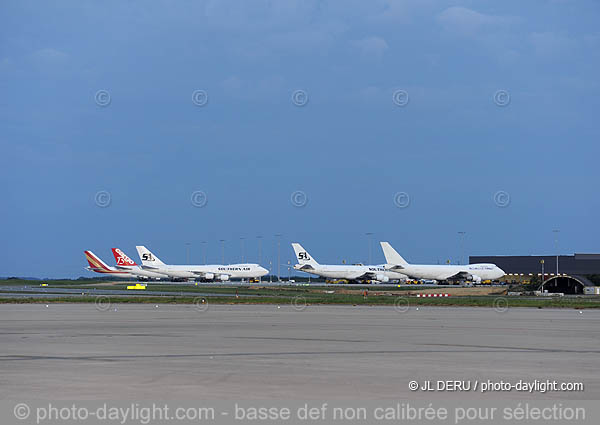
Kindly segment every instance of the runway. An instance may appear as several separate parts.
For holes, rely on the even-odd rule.
[[[366,400],[412,398],[528,399],[597,400],[600,395],[600,374],[598,370],[600,311],[589,311],[510,308],[502,313],[489,308],[412,308],[403,312],[390,307],[310,306],[299,312],[289,305],[210,305],[205,312],[192,305],[116,305],[107,311],[100,311],[90,304],[18,304],[0,306],[0,399],[83,400],[113,399],[130,400],[217,399],[221,400],[252,399],[362,399]],[[518,392],[471,393],[443,392],[420,393],[408,390],[410,380],[500,380],[516,382],[520,379],[584,382],[585,391],[522,394]]]

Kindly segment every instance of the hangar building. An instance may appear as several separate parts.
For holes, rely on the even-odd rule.
[[[508,274],[537,274],[541,273],[541,260],[544,260],[544,271],[546,275],[556,272],[556,261],[557,257],[552,255],[542,256],[530,255],[532,256],[469,256],[469,263],[494,263]],[[600,254],[576,254],[572,255],[559,255],[558,259],[559,273],[571,275],[600,275]]]

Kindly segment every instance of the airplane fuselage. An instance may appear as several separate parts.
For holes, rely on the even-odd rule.
[[[404,274],[386,269],[383,265],[366,266],[356,265],[320,265],[312,265],[310,269],[299,265],[295,265],[294,268],[301,271],[323,277],[333,279],[358,280],[370,280],[368,279],[357,279],[366,274],[372,274],[377,281],[394,280],[406,280],[407,276]]]
[[[405,265],[399,271],[414,279],[421,279],[444,280],[461,273],[470,275],[476,279],[487,280],[495,280],[500,278],[505,275],[504,271],[495,265],[482,263],[483,264],[453,265],[412,265],[414,264]]]
[[[116,268],[112,267],[108,268],[99,268],[87,267],[88,270],[98,273],[111,275],[116,277],[137,279],[144,278],[152,278],[156,279],[165,278],[169,277],[165,274],[161,274],[145,270],[144,270],[138,266],[131,267],[124,267]]]
[[[237,278],[241,279],[262,277],[268,274],[268,270],[256,264],[235,264],[231,265],[163,265],[151,266],[151,270],[159,273],[163,273],[172,277],[181,278],[204,278],[208,280],[227,280],[231,278]]]

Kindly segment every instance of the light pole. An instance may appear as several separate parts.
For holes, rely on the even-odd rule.
[[[463,264],[464,262],[464,237],[466,233],[465,231],[458,231],[459,236],[460,254],[461,258],[460,259],[460,264]]]
[[[281,234],[276,234],[274,235],[278,238],[277,241],[277,279],[279,283],[281,281],[280,276],[280,254]]]
[[[373,233],[372,232],[368,232],[364,234],[367,236],[368,240],[368,265],[372,265],[372,237]]]
[[[540,260],[541,268],[541,275],[542,273],[541,280],[542,284],[541,289],[543,292],[544,275],[544,259],[542,259]]]
[[[207,241],[202,241],[203,249],[203,257],[205,266],[207,264],[206,255],[207,255],[206,251],[206,247]]]
[[[269,283],[272,283],[272,271],[273,267],[272,266],[272,261],[269,261]]]
[[[240,237],[241,256],[241,263],[244,263],[245,255],[245,239],[244,237]]]
[[[190,242],[186,242],[186,246],[187,262],[188,266],[190,263],[190,247],[191,243]]]
[[[555,241],[556,261],[556,276],[558,276],[559,272],[559,261],[558,242],[558,235],[560,231],[559,229],[554,229],[553,232],[555,235]]]
[[[225,241],[226,240],[222,239],[219,241],[221,242],[222,254],[222,260],[221,264],[224,265],[225,265]]]

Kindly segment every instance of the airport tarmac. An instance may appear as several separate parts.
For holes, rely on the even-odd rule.
[[[139,305],[117,304],[107,311],[98,311],[93,304],[0,304],[0,400],[74,400],[275,399],[315,400],[440,399],[454,398],[526,400],[530,399],[597,400],[600,396],[600,373],[597,366],[600,353],[600,311],[590,311],[511,308],[502,313],[490,308],[410,307],[406,312],[390,307],[311,306],[299,311],[288,305],[211,305],[203,312],[193,305]],[[584,391],[523,394],[519,392],[426,392],[409,390],[409,382],[430,380],[533,381],[584,382]]]
[[[205,292],[187,292],[183,291],[177,292],[173,292],[150,290],[129,290],[86,288],[41,287],[33,286],[0,286],[0,297],[17,298],[56,298],[65,297],[110,295],[111,296],[174,296],[185,296],[198,297],[207,296],[232,297],[236,294],[228,294]],[[251,297],[252,295],[246,295]]]

